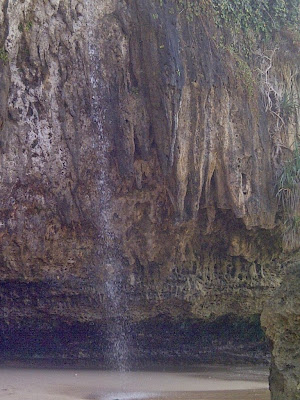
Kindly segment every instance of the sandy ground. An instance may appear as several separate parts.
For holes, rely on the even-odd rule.
[[[134,372],[124,373],[87,370],[63,370],[4,368],[0,369],[0,400],[7,400],[92,400],[132,400],[153,399],[184,400],[266,400],[270,399],[267,380],[268,371],[264,368],[254,367],[205,367],[196,372]]]

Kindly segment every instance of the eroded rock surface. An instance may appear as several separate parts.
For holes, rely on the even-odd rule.
[[[272,343],[272,357],[270,381],[270,386],[272,394],[272,400],[293,400],[300,399],[300,265],[299,263],[290,268],[281,286],[277,289],[265,308],[262,315],[262,324],[265,328],[266,332]]]
[[[278,120],[266,106],[266,85],[270,84],[278,92],[299,93],[299,50],[297,43],[282,35],[275,45],[272,41],[254,55],[248,68],[228,50],[219,45],[217,29],[210,18],[203,16],[190,18],[186,11],[177,7],[175,1],[105,0],[98,1],[32,0],[0,0],[0,77],[0,151],[1,322],[4,339],[39,321],[37,331],[56,332],[55,320],[70,327],[74,324],[106,324],[111,315],[107,312],[108,296],[105,284],[114,274],[114,261],[122,268],[122,292],[126,294],[125,312],[134,323],[161,315],[176,320],[191,318],[206,320],[230,314],[249,316],[260,313],[266,300],[281,282],[285,265],[274,185],[277,166],[291,142],[291,136],[299,127],[299,108],[282,132],[277,130]]]

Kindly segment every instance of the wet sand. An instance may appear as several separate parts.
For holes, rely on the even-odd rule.
[[[189,372],[132,372],[124,373],[87,370],[65,370],[5,368],[0,369],[0,400],[7,400],[117,400],[137,400],[141,399],[156,400],[264,400],[270,400],[267,380],[268,372],[267,368],[253,367],[240,367],[204,366],[197,371]]]

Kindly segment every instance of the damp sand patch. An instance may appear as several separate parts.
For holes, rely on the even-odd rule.
[[[267,378],[267,369],[258,367],[229,367],[205,366],[194,372],[130,372],[124,373],[90,370],[67,370],[6,368],[0,369],[0,400],[120,400],[228,400],[270,400]]]

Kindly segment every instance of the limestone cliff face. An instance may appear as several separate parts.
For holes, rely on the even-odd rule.
[[[160,314],[177,319],[191,318],[208,319],[232,313],[240,315],[260,314],[265,301],[281,281],[287,257],[282,252],[281,228],[274,188],[277,168],[300,124],[297,113],[279,131],[275,94],[299,94],[299,44],[283,35],[257,52],[247,64],[219,43],[220,34],[208,15],[189,17],[185,8],[179,9],[175,1],[105,0],[94,1],[34,0],[0,0],[0,209],[1,322],[6,332],[29,321],[39,321],[43,332],[50,328],[52,320],[70,324],[88,322],[96,324],[108,319],[106,282],[115,271],[110,261],[118,260],[122,271],[122,290],[126,295],[126,312],[131,320],[138,322]]]
[[[281,286],[274,294],[268,303],[262,315],[262,323],[266,329],[266,331],[272,342],[272,359],[270,381],[270,385],[273,400],[287,400],[300,399],[300,357],[299,353],[300,341],[300,276],[299,263],[290,268]]]

